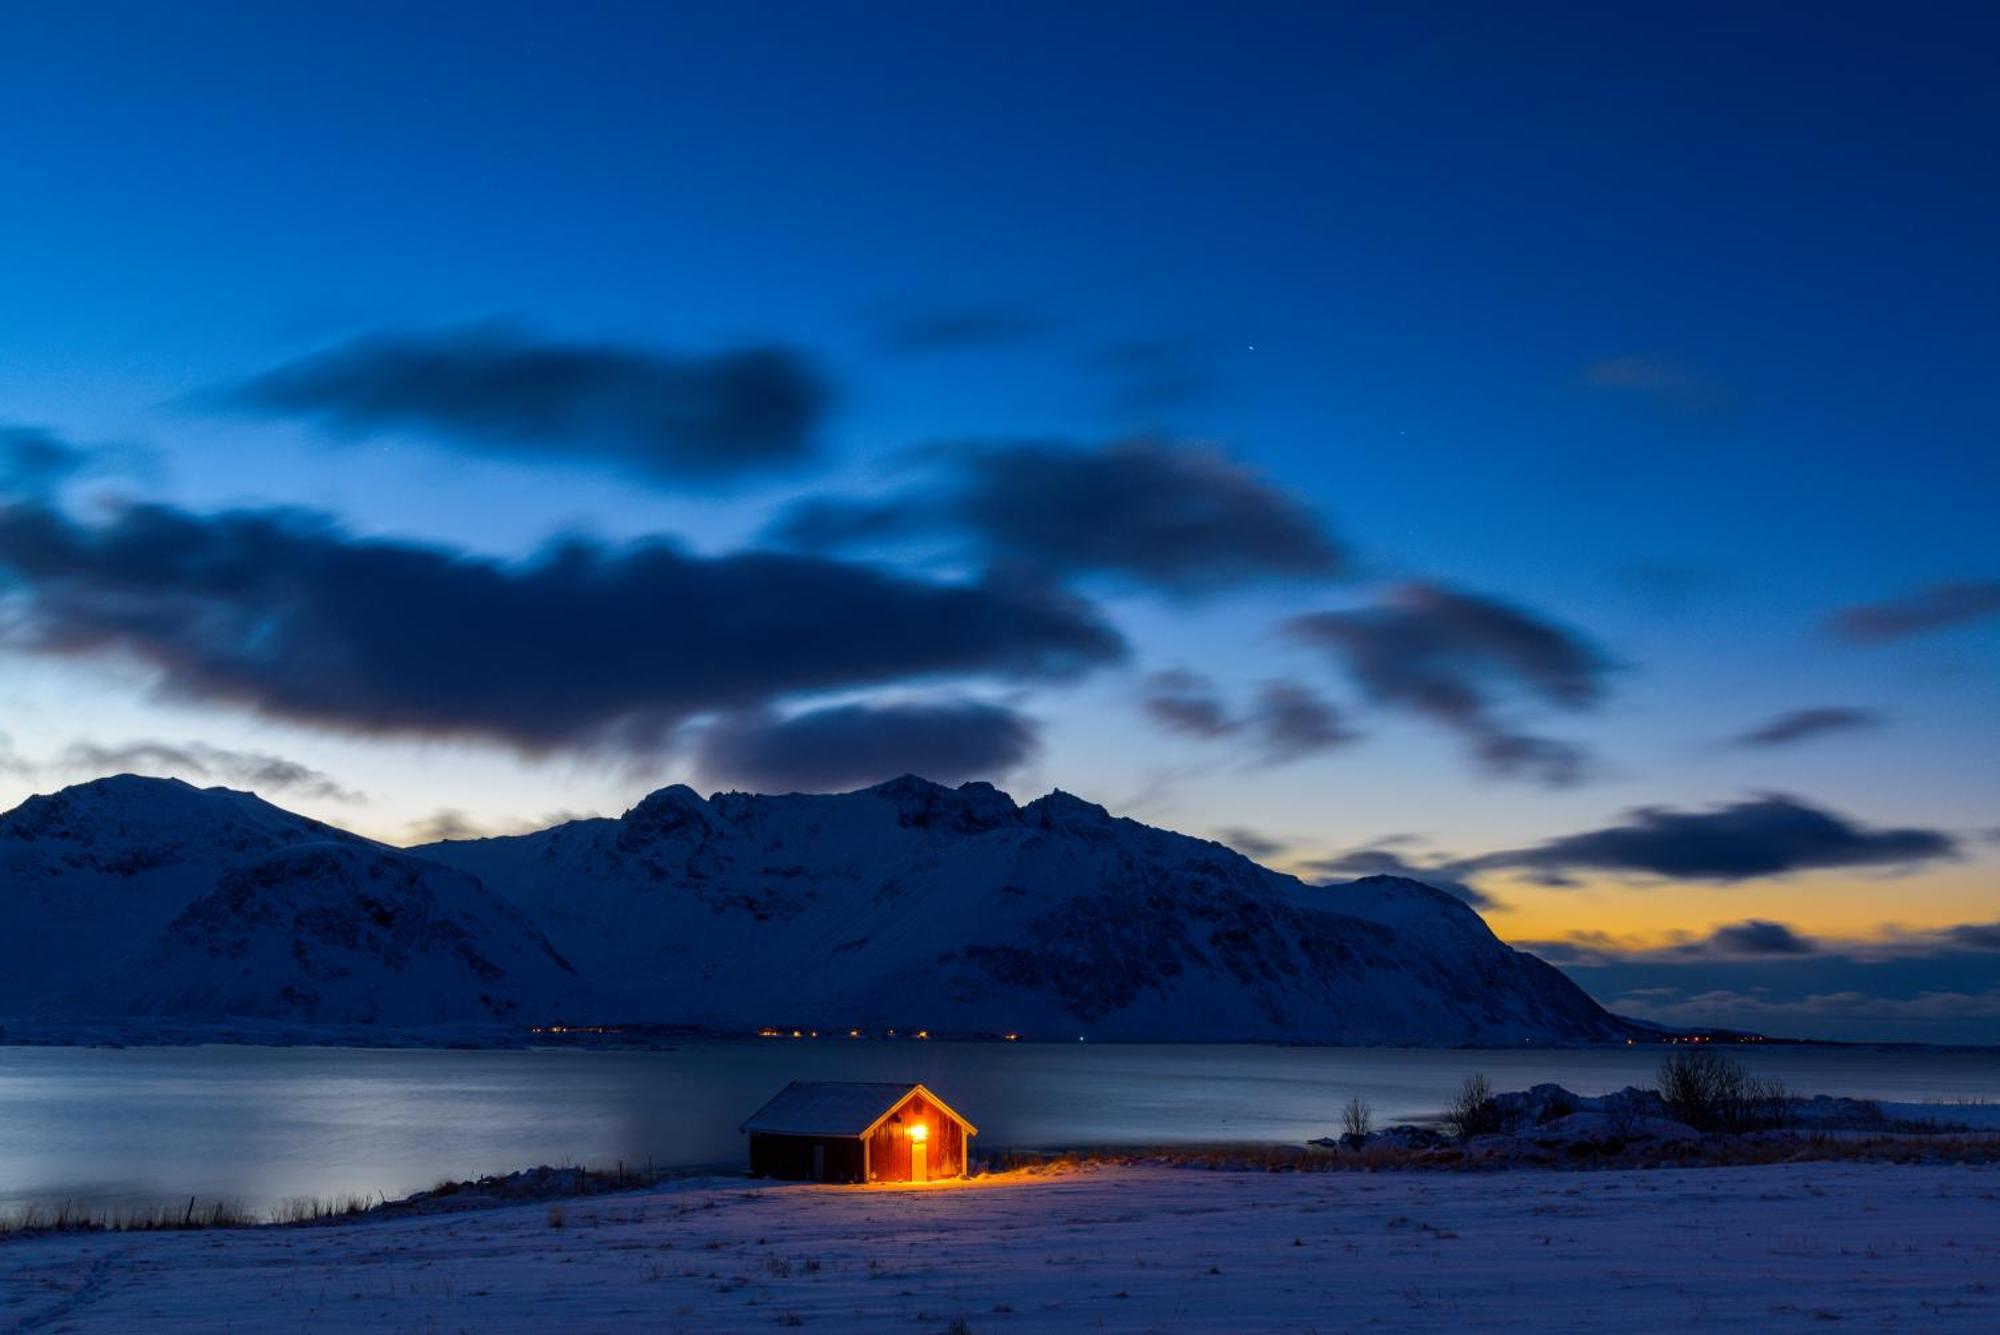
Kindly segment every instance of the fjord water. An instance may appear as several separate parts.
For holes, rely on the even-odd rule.
[[[908,1079],[925,1081],[980,1127],[980,1148],[1207,1142],[1294,1142],[1338,1131],[1340,1104],[1356,1093],[1373,1105],[1379,1123],[1434,1114],[1468,1073],[1481,1070],[1502,1090],[1552,1080],[1586,1095],[1651,1081],[1661,1048],[1486,1050],[856,1041],[827,1039],[692,1043],[669,1051],[345,1049],[218,1046],[141,1048],[0,1047],[0,1206],[57,1200],[142,1202],[197,1195],[265,1209],[290,1196],[401,1195],[436,1182],[545,1164],[692,1166],[740,1164],[739,1122],[789,1079]],[[2000,1053],[1741,1046],[1730,1051],[1760,1074],[1778,1077],[1800,1093],[1831,1093],[1906,1102],[2000,1101]]]

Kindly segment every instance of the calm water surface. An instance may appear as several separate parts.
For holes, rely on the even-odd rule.
[[[1385,1122],[1433,1114],[1469,1072],[1484,1071],[1503,1090],[1550,1080],[1589,1095],[1651,1080],[1660,1049],[1485,1051],[1203,1046],[913,1043],[778,1041],[692,1044],[667,1052],[378,1050],[315,1048],[0,1048],[0,1205],[57,1199],[140,1201],[198,1194],[265,1208],[290,1195],[405,1194],[445,1177],[468,1177],[546,1163],[696,1165],[739,1162],[738,1123],[789,1079],[915,1079],[929,1084],[979,1126],[981,1147],[1218,1141],[1297,1141],[1337,1130],[1339,1105],[1358,1092]],[[2000,1055],[1739,1047],[1746,1064],[1799,1090],[1903,1101],[2000,1101]]]

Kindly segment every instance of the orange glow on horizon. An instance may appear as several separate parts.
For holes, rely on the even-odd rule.
[[[1962,865],[1895,880],[1823,873],[1787,879],[1730,883],[1686,882],[1648,885],[1602,877],[1573,888],[1552,888],[1496,877],[1478,884],[1507,907],[1483,913],[1494,933],[1512,944],[1602,935],[1607,951],[1657,950],[1749,918],[1772,919],[1829,943],[1890,944],[1901,933],[1922,933],[1964,923],[1992,921],[1997,909],[1989,869]]]

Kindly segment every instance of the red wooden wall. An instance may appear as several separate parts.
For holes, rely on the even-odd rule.
[[[905,1129],[912,1123],[920,1120],[928,1126],[928,1176],[933,1179],[960,1176],[966,1171],[967,1157],[966,1139],[959,1123],[919,1093],[913,1093],[869,1139],[869,1179],[876,1181],[909,1181],[911,1174],[911,1143]]]

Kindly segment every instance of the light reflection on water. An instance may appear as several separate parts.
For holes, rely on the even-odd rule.
[[[1297,1141],[1337,1131],[1340,1104],[1357,1092],[1375,1107],[1378,1123],[1433,1114],[1469,1072],[1484,1071],[1501,1090],[1552,1080],[1589,1095],[1651,1080],[1661,1048],[1494,1051],[1072,1044],[822,1041],[699,1042],[664,1052],[371,1050],[304,1048],[0,1048],[0,1202],[235,1198],[258,1210],[292,1195],[405,1194],[445,1177],[466,1177],[547,1163],[692,1165],[740,1162],[739,1122],[788,1079],[915,1079],[929,1084],[980,1126],[980,1147],[1233,1141]],[[2000,1099],[2000,1054],[1749,1047],[1729,1050],[1760,1074],[1776,1076],[1796,1090],[1906,1101]]]

